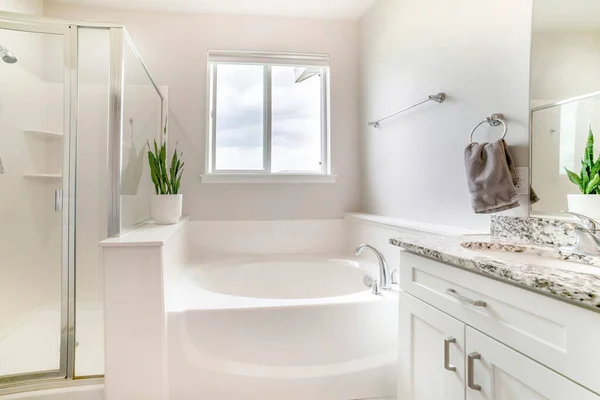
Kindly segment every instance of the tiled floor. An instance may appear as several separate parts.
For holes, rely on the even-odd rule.
[[[55,370],[59,368],[60,347],[60,309],[58,305],[42,308],[32,313],[2,337],[0,337],[0,376],[50,370]],[[78,344],[76,350],[76,376],[99,375],[104,374],[104,345],[103,308],[97,304],[89,305],[78,305],[76,333],[76,340]]]

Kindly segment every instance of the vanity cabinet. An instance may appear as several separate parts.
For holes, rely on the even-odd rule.
[[[465,325],[459,321],[413,297],[401,292],[400,296],[399,327],[399,392],[397,398],[401,400],[449,400],[464,399],[465,353]]]
[[[493,339],[470,327],[466,326],[466,351],[467,385],[466,400],[598,400],[600,397],[572,381]]]
[[[600,362],[600,348],[597,344],[600,333],[600,314],[590,311],[483,276],[403,251],[400,266],[401,288],[399,313],[399,378],[398,399],[407,400],[471,399],[476,400],[600,400]],[[482,390],[475,390],[478,384]]]
[[[474,329],[454,318],[405,293],[400,294],[399,342],[400,362],[398,399],[409,400],[522,400],[599,400],[600,397],[570,380]]]

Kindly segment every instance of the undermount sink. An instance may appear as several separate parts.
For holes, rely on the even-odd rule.
[[[529,265],[533,265],[557,269],[600,275],[600,257],[591,256],[560,249],[517,244],[509,244],[490,242],[462,242],[461,246],[489,258]]]

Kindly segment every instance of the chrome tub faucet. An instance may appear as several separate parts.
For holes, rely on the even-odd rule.
[[[378,251],[375,247],[367,244],[362,244],[355,249],[355,253],[357,256],[361,254],[364,249],[368,249],[372,251],[376,256],[379,264],[379,270],[380,274],[379,281],[372,282],[373,286],[373,294],[379,294],[379,289],[390,290],[392,284],[397,284],[397,278],[394,273],[393,275],[390,271],[386,261],[382,253]]]

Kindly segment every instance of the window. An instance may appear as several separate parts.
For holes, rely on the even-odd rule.
[[[275,175],[280,182],[282,177],[307,181],[314,181],[308,178],[331,177],[329,164],[328,89],[329,60],[326,55],[209,51],[209,84],[210,88],[208,164],[204,182],[216,181],[248,180],[266,181]]]

